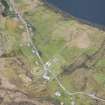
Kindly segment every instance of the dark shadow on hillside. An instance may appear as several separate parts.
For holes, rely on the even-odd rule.
[[[70,74],[79,69],[80,68],[85,68],[87,70],[93,68],[96,64],[105,54],[105,40],[104,40],[101,45],[100,47],[95,53],[91,54],[90,55],[85,53],[78,57],[74,62],[75,63],[69,64],[71,65],[65,66],[63,68],[63,73],[61,74],[65,73],[63,74]]]

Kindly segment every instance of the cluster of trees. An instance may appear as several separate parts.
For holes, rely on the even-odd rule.
[[[9,12],[10,8],[9,3],[8,4],[7,0],[0,0],[1,6],[2,11],[1,11],[3,16],[7,16]]]
[[[10,6],[11,8],[9,1],[10,0],[0,0],[1,6],[2,11],[1,12],[2,16],[6,17],[7,16],[15,16],[15,15],[14,11],[11,11]]]

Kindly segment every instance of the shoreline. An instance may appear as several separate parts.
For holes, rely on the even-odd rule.
[[[70,19],[70,18],[73,19],[82,24],[85,24],[99,29],[100,30],[105,31],[105,26],[103,25],[93,23],[87,20],[76,17],[69,13],[65,11],[64,11],[57,7],[52,4],[48,3],[47,0],[39,0],[44,3],[42,4],[44,5],[50,9],[57,13],[59,13],[63,16],[65,20]]]

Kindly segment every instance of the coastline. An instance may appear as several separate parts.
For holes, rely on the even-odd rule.
[[[61,14],[64,18],[66,20],[71,18],[72,19],[73,19],[82,24],[85,24],[99,29],[100,30],[105,31],[105,26],[103,25],[93,23],[87,20],[76,17],[69,13],[65,11],[64,11],[57,7],[52,4],[48,3],[47,0],[39,0],[44,3],[42,4],[44,5],[55,12]]]

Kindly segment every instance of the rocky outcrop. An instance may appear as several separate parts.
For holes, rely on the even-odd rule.
[[[15,60],[17,59],[12,57],[10,58],[0,58],[0,105],[54,105],[50,102],[41,100],[43,101],[39,102],[41,101],[38,101],[42,99],[40,97],[46,97],[47,95],[45,96],[45,94],[48,94],[46,90],[46,83],[45,85],[44,80],[40,80],[39,78],[38,82],[37,79],[38,78],[34,78],[34,81],[30,79],[30,75],[32,74],[26,74],[30,72],[26,66],[25,64],[21,65],[22,60],[21,62]],[[21,78],[20,75],[23,75]],[[36,79],[37,82],[35,82],[35,80]]]

